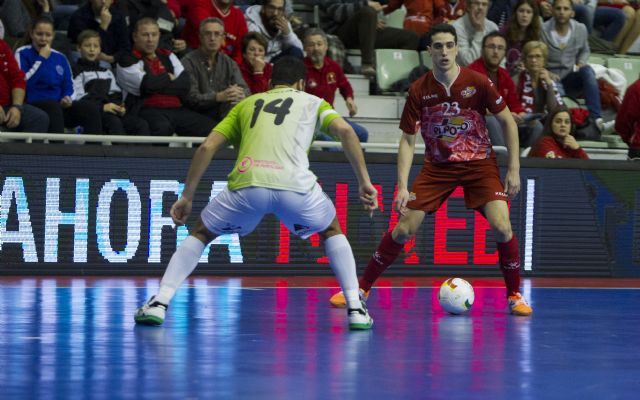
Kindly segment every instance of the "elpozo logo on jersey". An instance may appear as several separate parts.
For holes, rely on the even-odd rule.
[[[463,98],[468,98],[472,96],[476,93],[476,90],[474,86],[470,86],[461,91],[461,94]]]

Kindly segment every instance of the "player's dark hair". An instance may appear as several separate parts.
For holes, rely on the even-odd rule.
[[[442,24],[437,24],[433,26],[430,30],[427,35],[427,46],[431,46],[433,36],[440,33],[451,33],[454,37],[454,42],[457,46],[458,41],[456,29],[450,24],[444,23],[440,23]]]
[[[495,37],[499,37],[505,40],[505,44],[507,41],[507,40],[504,34],[503,34],[498,31],[492,31],[483,37],[482,43],[482,47],[484,47],[486,43],[486,41],[490,39]]]
[[[273,66],[271,78],[271,86],[282,85],[292,85],[301,80],[305,80],[307,69],[302,60],[298,58],[290,56],[285,56],[276,61]]]

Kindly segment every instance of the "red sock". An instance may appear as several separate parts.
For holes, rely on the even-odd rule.
[[[370,290],[373,284],[377,279],[393,262],[397,257],[404,245],[396,242],[393,239],[390,232],[387,232],[380,243],[376,251],[371,258],[366,268],[362,277],[359,281],[360,288],[366,291]]]
[[[497,243],[497,247],[499,255],[499,259],[500,267],[504,277],[507,291],[507,296],[511,296],[520,291],[520,258],[518,241],[515,234],[510,241],[503,243]]]

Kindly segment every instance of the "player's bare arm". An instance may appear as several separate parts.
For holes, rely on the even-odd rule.
[[[175,224],[181,225],[185,223],[191,211],[192,203],[197,187],[204,172],[208,167],[213,157],[220,149],[226,145],[226,138],[218,132],[212,131],[203,143],[199,146],[194,155],[188,172],[184,189],[181,196],[173,205],[170,211],[171,216]]]
[[[504,181],[505,191],[512,199],[520,192],[520,181],[519,170],[520,166],[519,161],[519,143],[517,126],[507,106],[502,111],[495,115],[502,127],[505,142],[508,152],[508,160],[507,173]]]
[[[340,138],[344,152],[352,167],[359,183],[359,191],[360,199],[364,206],[365,210],[369,211],[371,216],[373,211],[378,208],[377,197],[377,192],[371,183],[370,178],[368,173],[360,143],[355,133],[349,124],[342,118],[335,118],[329,125],[329,129],[332,134]]]
[[[416,135],[404,133],[401,139],[400,139],[397,164],[398,192],[395,201],[395,205],[396,209],[401,215],[405,215],[407,211],[407,205],[410,196],[408,188],[408,180],[411,167],[413,160],[415,148]]]

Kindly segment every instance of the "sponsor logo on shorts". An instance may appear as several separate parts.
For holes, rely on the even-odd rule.
[[[308,226],[303,225],[299,224],[294,224],[294,230],[295,234],[300,236],[308,234],[310,231],[310,227]]]
[[[251,168],[253,164],[253,160],[251,157],[245,156],[239,164],[237,168],[238,172],[243,173],[247,171]]]
[[[242,227],[237,225],[229,224],[231,223],[226,223],[226,225],[224,227],[220,228],[220,231],[227,233],[236,233],[241,231],[242,229]]]
[[[476,93],[476,90],[474,86],[470,86],[461,91],[461,94],[463,98],[468,98],[472,96]]]
[[[508,195],[504,192],[499,191],[495,192],[496,197],[497,196],[504,197],[508,197]]]
[[[410,192],[409,195],[409,201],[413,201],[417,199],[416,194],[414,192]]]

